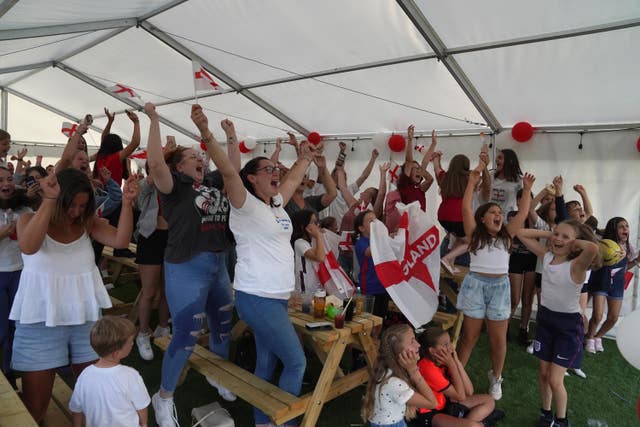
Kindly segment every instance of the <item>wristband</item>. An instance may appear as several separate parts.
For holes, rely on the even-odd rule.
[[[228,144],[234,144],[236,139],[234,136],[228,136],[227,139]]]

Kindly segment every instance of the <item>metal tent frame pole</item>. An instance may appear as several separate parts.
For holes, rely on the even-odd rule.
[[[460,66],[453,56],[447,55],[446,47],[440,37],[419,8],[413,0],[396,0],[399,5],[421,34],[439,58],[462,89],[488,125],[495,132],[500,132],[502,127],[499,121]]]
[[[0,18],[6,14],[11,8],[17,4],[19,0],[6,0],[0,4]]]
[[[8,94],[6,90],[0,88],[0,129],[7,130],[8,128]]]
[[[303,126],[268,102],[249,90],[242,90],[242,85],[224,72],[214,66],[206,60],[171,37],[158,28],[146,21],[139,25],[150,34],[174,50],[190,60],[199,62],[205,69],[229,86],[269,113],[300,133],[305,135],[310,132]]]

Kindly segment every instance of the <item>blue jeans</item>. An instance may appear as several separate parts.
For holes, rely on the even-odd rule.
[[[382,424],[370,423],[370,426],[373,427],[407,427],[407,424],[405,420],[404,419],[396,423],[390,424]]]
[[[10,369],[13,342],[15,330],[15,322],[9,319],[9,313],[17,291],[20,277],[22,270],[11,272],[0,272],[0,350],[2,350],[2,372],[8,373]]]
[[[306,359],[299,339],[289,318],[287,308],[288,301],[284,300],[261,297],[245,293],[240,291],[236,291],[236,305],[240,318],[246,322],[253,330],[255,336],[257,360],[254,374],[258,377],[267,381],[271,381],[277,360],[281,360],[284,366],[280,376],[278,385],[281,389],[299,397],[306,365]],[[254,407],[254,419],[256,424],[271,422],[269,417]]]
[[[175,390],[178,379],[185,364],[193,351],[196,341],[202,330],[202,319],[206,316],[210,332],[209,344],[211,351],[224,358],[228,358],[233,308],[233,302],[229,278],[226,266],[226,252],[203,252],[182,263],[164,263],[166,296],[171,315],[173,327],[173,338],[164,356],[162,365],[161,386],[164,391],[171,392]]]

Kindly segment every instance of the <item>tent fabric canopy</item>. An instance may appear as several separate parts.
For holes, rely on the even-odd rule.
[[[15,140],[64,143],[59,127],[60,116],[78,120],[88,112],[96,116],[96,132],[106,124],[102,107],[121,113],[126,108],[140,108],[145,100],[156,103],[163,120],[163,134],[176,134],[188,139],[197,137],[189,116],[190,104],[195,103],[190,60],[197,59],[222,87],[221,93],[197,94],[212,122],[231,117],[243,135],[270,140],[288,131],[304,134],[315,130],[324,135],[351,136],[403,130],[411,122],[420,130],[438,129],[459,132],[502,131],[525,119],[540,130],[600,126],[619,128],[638,126],[637,108],[640,97],[640,61],[628,51],[640,41],[640,3],[634,0],[603,3],[596,0],[545,0],[533,3],[490,0],[483,2],[429,2],[422,0],[297,1],[219,0],[115,0],[107,3],[88,0],[49,2],[42,0],[6,0],[0,4],[0,87],[3,91],[1,127],[8,129]],[[104,89],[119,83],[134,88],[141,98],[123,100]],[[44,109],[57,117],[24,128],[24,117]],[[130,130],[125,120],[117,120],[113,130],[126,136]]]

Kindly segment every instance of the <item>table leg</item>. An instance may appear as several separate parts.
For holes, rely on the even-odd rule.
[[[300,427],[315,427],[318,419],[335,376],[340,362],[346,348],[347,343],[345,337],[340,337],[334,344],[328,354],[311,399],[307,408]]]

